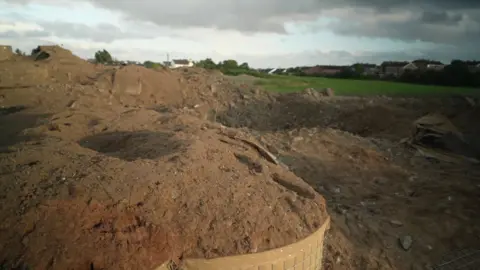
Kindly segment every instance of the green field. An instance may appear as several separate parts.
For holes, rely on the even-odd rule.
[[[268,78],[259,78],[255,82],[255,84],[263,87],[264,89],[279,92],[293,92],[302,90],[306,88],[313,88],[317,89],[326,88],[332,88],[336,95],[384,95],[407,96],[430,95],[434,96],[441,95],[457,94],[464,95],[480,95],[480,89],[457,87],[422,85],[383,81],[363,80],[341,79],[314,77],[302,77],[294,76],[274,75]]]

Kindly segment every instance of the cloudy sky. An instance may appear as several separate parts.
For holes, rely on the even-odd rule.
[[[168,53],[171,58],[190,58],[196,60],[209,57],[215,60],[234,59],[240,62],[246,62],[255,67],[280,67],[322,64],[350,64],[358,61],[379,63],[384,60],[412,60],[418,58],[428,58],[448,62],[452,59],[480,59],[480,0],[253,0],[41,0],[0,0],[0,44],[8,44],[28,52],[38,44],[61,44],[81,57],[91,58],[96,50],[105,48],[116,58],[124,60],[139,60],[165,61]]]

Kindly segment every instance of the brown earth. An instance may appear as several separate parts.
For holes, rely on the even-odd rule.
[[[479,249],[480,221],[477,206],[480,202],[480,172],[477,166],[429,160],[399,142],[410,135],[413,121],[428,112],[439,112],[447,116],[469,137],[479,136],[480,128],[471,121],[480,115],[480,107],[470,105],[463,99],[420,99],[373,97],[369,98],[323,97],[311,91],[283,95],[267,93],[245,80],[233,80],[218,73],[199,69],[151,70],[136,66],[110,67],[89,64],[60,47],[41,47],[40,52],[48,53],[48,58],[42,60],[16,56],[0,63],[0,218],[0,265],[6,269],[28,265],[34,269],[150,269],[172,259],[179,266],[184,258],[206,258],[257,252],[289,244],[305,237],[321,226],[327,216],[326,206],[332,219],[332,227],[327,237],[325,269],[426,269],[440,262],[443,255],[461,249]],[[289,169],[273,163],[243,139],[268,148]],[[405,250],[398,244],[407,235],[413,239],[412,246]]]
[[[230,85],[228,80],[211,78],[203,71],[190,70],[177,72],[149,70],[141,67],[104,68],[83,63],[74,71],[77,58],[57,47],[47,47],[49,58],[38,60],[24,58],[2,63],[2,104],[1,129],[6,131],[1,137],[2,169],[0,219],[4,221],[0,229],[1,254],[4,267],[16,267],[22,264],[41,269],[152,269],[170,259],[181,265],[181,258],[209,258],[263,251],[292,243],[304,238],[318,229],[328,217],[324,199],[300,178],[280,165],[267,161],[251,143],[257,142],[248,132],[226,128],[207,119],[214,116],[213,108],[225,108],[231,100],[241,98],[243,91],[238,89],[222,90]],[[39,79],[23,80],[23,87],[15,87],[15,80],[21,72],[28,74],[38,72],[56,79],[54,84]],[[62,71],[65,64],[70,76],[62,77],[52,67]]]

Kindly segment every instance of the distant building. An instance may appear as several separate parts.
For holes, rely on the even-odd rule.
[[[469,72],[474,73],[480,73],[480,64],[470,64],[472,65],[468,65],[468,68]]]
[[[190,67],[193,67],[193,61],[185,59],[175,59],[177,60],[172,60],[172,61],[169,67],[172,68]]]
[[[270,74],[274,74],[277,70],[277,68],[275,68],[270,70],[266,73]]]
[[[361,63],[357,63],[350,66],[350,70],[353,72],[362,72],[360,73],[364,76],[370,76],[379,75],[380,71],[381,71],[379,66],[375,64]]]
[[[427,70],[440,71],[442,71],[445,67],[445,65],[441,64],[427,64]]]
[[[391,61],[389,62],[384,62],[381,64],[382,72],[384,76],[390,76],[397,77],[401,75],[405,71],[404,67],[408,65],[407,69],[414,69],[417,67],[414,65],[409,65],[412,63],[406,62],[395,62]]]
[[[330,66],[320,66],[318,65],[313,67],[307,68],[303,72],[307,75],[321,75],[330,76],[335,75],[341,72],[342,72],[342,67]]]

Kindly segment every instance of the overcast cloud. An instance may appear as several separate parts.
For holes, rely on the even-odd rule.
[[[172,1],[90,0],[94,5],[122,12],[127,19],[148,21],[161,25],[168,25],[174,27],[214,27],[220,29],[231,29],[249,32],[272,32],[285,33],[284,23],[290,20],[315,20],[319,15],[336,17],[339,21],[329,26],[336,33],[347,35],[385,37],[406,40],[418,40],[451,43],[460,38],[460,42],[480,40],[480,25],[479,21],[480,1],[476,0],[338,0],[304,0],[300,1],[282,0],[242,0],[194,0]]]
[[[29,37],[58,41],[65,39],[67,44],[84,44],[78,47],[79,51],[95,50],[97,45],[110,48],[122,55],[128,55],[128,50],[115,45],[122,41],[135,45],[138,52],[148,53],[148,45],[153,46],[160,36],[164,45],[159,43],[152,50],[152,54],[162,55],[177,48],[178,54],[206,57],[210,54],[219,57],[243,58],[265,66],[300,64],[299,62],[342,63],[359,61],[408,60],[418,57],[432,58],[444,61],[454,58],[467,59],[480,58],[480,13],[480,0],[304,0],[300,1],[284,0],[178,0],[174,1],[144,0],[140,1],[124,0],[2,0],[19,8],[10,17],[22,15],[22,6],[33,4],[57,8],[64,5],[87,4],[115,15],[116,21],[104,21],[93,24],[87,20],[101,20],[96,16],[85,15],[86,21],[62,20],[37,19],[33,20],[26,16],[25,21],[36,25],[40,28],[20,31],[0,26],[0,39],[18,40]],[[365,43],[377,41],[375,48],[370,49]],[[421,42],[423,48],[418,48],[411,44]],[[177,46],[165,44],[174,44],[177,39]],[[367,48],[358,49],[362,45]],[[82,40],[77,43],[72,40]]]

